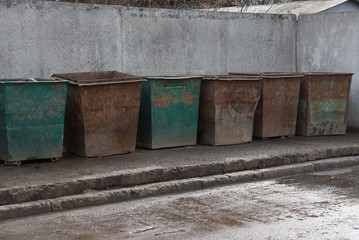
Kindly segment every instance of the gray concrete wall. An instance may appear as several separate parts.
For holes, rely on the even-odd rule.
[[[120,8],[116,6],[93,5],[23,0],[9,0],[0,2],[0,77],[49,77],[52,73],[82,71],[115,70],[144,75],[199,74],[222,74],[231,71],[295,71],[295,19],[291,16],[286,16],[216,13],[189,11],[128,8]]]
[[[245,71],[311,71],[342,71],[355,73],[352,88],[350,103],[349,126],[359,128],[359,45],[359,13],[336,13],[300,16],[298,23],[292,15],[276,15],[229,13],[129,8],[121,8],[117,6],[94,5],[38,1],[34,0],[0,0],[0,78],[21,77],[50,77],[53,73],[66,72],[116,70],[142,75],[207,74],[224,74],[228,72]]]
[[[52,73],[59,72],[117,69],[122,65],[122,59],[119,53],[121,48],[121,30],[120,25],[121,17],[117,9],[110,7],[101,7],[86,5],[51,3],[36,1],[7,1],[9,5],[0,0],[0,24],[0,77],[49,77]]]
[[[319,71],[342,72],[350,72],[355,73],[353,77],[350,99],[350,103],[348,125],[354,128],[359,128],[359,23],[359,12],[354,13],[337,13],[310,15],[303,15],[299,17],[298,28],[298,43],[297,47],[298,65],[298,71]]]

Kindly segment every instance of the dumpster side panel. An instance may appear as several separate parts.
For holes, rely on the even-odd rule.
[[[83,120],[84,112],[83,114],[82,97],[82,92],[81,94],[82,88],[76,85],[69,84],[68,89],[66,103],[65,121],[64,134],[64,144],[65,148],[69,151],[77,154],[81,156],[86,156],[85,149],[84,126]]]
[[[152,119],[152,134],[153,148],[160,148],[181,146],[192,145],[196,145],[197,135],[199,100],[199,97],[201,78],[193,78],[195,79],[179,80],[155,80],[157,83],[152,85],[153,104],[152,108],[153,112]]]
[[[8,159],[8,148],[7,139],[6,124],[5,105],[5,86],[6,85],[2,84],[0,86],[0,158],[6,160]]]
[[[120,84],[84,86],[82,93],[83,102],[82,100],[84,115],[83,113],[84,130],[86,146],[86,157],[90,157],[111,155],[127,153],[135,151],[137,131],[138,116],[139,112],[141,88],[142,82],[133,82]]]
[[[259,81],[226,81],[222,82],[216,81],[215,107],[216,109],[215,117],[216,121],[215,125],[216,139],[215,145],[223,145],[244,143],[252,141],[253,123],[254,114],[259,98]]]
[[[198,132],[198,143],[202,144],[206,144],[215,145],[215,105],[214,101],[216,88],[215,85],[215,81],[202,81],[201,86],[200,96],[199,109]]]
[[[253,132],[253,136],[257,137],[262,136],[263,136],[263,87],[264,83],[262,79],[260,82],[260,91],[259,89],[260,95],[260,99],[259,99],[257,107],[255,111],[254,117]]]
[[[137,141],[137,145],[141,147],[152,148],[152,110],[151,87],[152,81],[147,81],[142,84],[141,97],[140,112],[139,117],[138,130]]]
[[[6,109],[5,113],[6,119],[6,128],[9,154],[7,161],[16,161],[30,159],[47,158],[58,157],[62,156],[62,150],[66,89],[66,83],[42,83],[38,84],[6,84],[5,93],[5,101]]]
[[[300,85],[300,77],[296,78],[269,78],[263,79],[262,102],[259,106],[263,109],[258,108],[258,112],[263,116],[259,125],[257,120],[255,127],[254,136],[263,138],[263,137],[290,136],[295,135],[297,114]]]
[[[308,98],[308,94],[309,90],[308,81],[305,80],[304,76],[301,80],[300,90],[298,106],[297,123],[296,130],[296,134],[304,135],[308,135],[309,123],[309,117]]]
[[[306,128],[298,127],[297,134],[308,136],[323,135],[342,135],[346,133],[346,125],[349,93],[351,80],[351,75],[336,75],[338,74],[330,75],[324,74],[322,75],[309,75],[304,78],[304,84],[308,88],[300,89],[306,93],[306,98],[302,99],[302,95],[300,101],[307,106],[308,110],[306,115],[299,115],[303,111],[301,104],[298,111],[299,122],[307,122]]]

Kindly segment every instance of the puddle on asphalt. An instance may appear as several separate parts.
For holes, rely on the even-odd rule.
[[[210,231],[214,231],[222,226],[225,227],[238,227],[243,225],[244,223],[238,220],[246,218],[243,216],[238,216],[239,212],[234,212],[227,209],[216,209],[217,203],[215,199],[210,198],[206,198],[205,200],[192,197],[182,197],[184,198],[179,198],[169,203],[163,210],[165,210],[160,213],[160,217],[166,222],[174,224],[178,224],[180,223],[185,224],[192,223],[196,223],[194,227],[203,230]]]
[[[355,199],[359,198],[359,166],[354,168],[350,168],[335,170],[319,172],[307,175],[301,175],[292,177],[288,177],[275,180],[279,184],[285,184],[285,185],[298,187],[304,189],[314,190],[320,188],[331,188],[330,191],[338,196],[345,196],[345,198],[350,199],[350,198]]]
[[[349,173],[353,172],[353,169],[351,168],[342,168],[344,169],[339,169],[328,171],[316,172],[311,175],[317,175],[322,176],[324,175],[331,176],[343,174]]]

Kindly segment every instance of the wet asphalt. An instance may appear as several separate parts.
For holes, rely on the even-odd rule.
[[[272,180],[233,185],[177,194],[155,197],[71,211],[48,214],[38,216],[0,222],[0,239],[267,239],[358,239],[359,233],[359,167],[350,168],[282,178]]]

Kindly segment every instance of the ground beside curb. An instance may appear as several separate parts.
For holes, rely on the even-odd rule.
[[[90,190],[85,191],[80,194],[75,194],[43,200],[38,200],[27,202],[22,202],[14,204],[7,204],[0,207],[0,220],[23,217],[34,215],[83,207],[119,202],[134,199],[164,194],[195,190],[222,185],[268,179],[314,172],[354,166],[359,166],[359,157],[341,157],[343,158],[326,159],[302,163],[298,163],[253,170],[240,170],[235,172],[209,175],[205,176],[184,178],[152,183],[146,183],[135,186],[116,188],[102,191]]]

